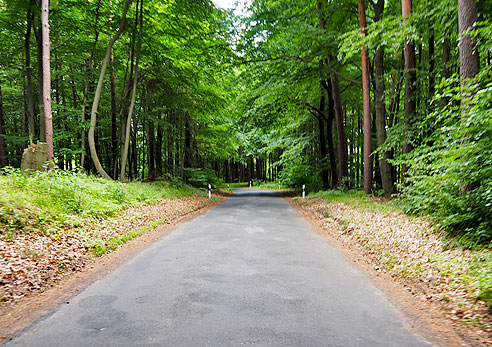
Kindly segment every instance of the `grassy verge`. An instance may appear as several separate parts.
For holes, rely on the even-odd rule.
[[[352,239],[375,258],[381,267],[400,277],[427,284],[441,301],[455,301],[457,308],[453,310],[459,314],[466,301],[472,306],[477,299],[484,302],[492,314],[492,250],[484,246],[471,249],[464,247],[446,232],[432,226],[428,218],[406,216],[403,212],[404,208],[398,199],[385,199],[374,197],[369,197],[360,191],[323,191],[309,194],[306,202],[307,206],[316,204],[315,200],[309,201],[309,198],[319,198],[326,203],[313,208],[323,215],[328,222],[334,222],[343,231],[342,235]],[[471,317],[457,317],[466,323],[480,322],[483,318],[479,315]],[[336,203],[347,206],[354,210],[341,207]]]
[[[123,184],[119,182],[106,180],[81,173],[74,173],[61,171],[43,172],[38,172],[31,175],[27,175],[12,169],[0,177],[0,237],[8,240],[15,238],[16,234],[22,233],[39,232],[47,235],[59,233],[65,229],[77,227],[88,221],[109,217],[129,206],[156,203],[166,198],[190,196],[196,193],[205,194],[191,187],[177,187],[171,186],[166,182],[145,183],[137,182]]]

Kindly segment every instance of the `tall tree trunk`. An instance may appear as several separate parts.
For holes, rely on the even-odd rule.
[[[99,36],[98,26],[98,22],[100,11],[101,0],[98,0],[96,11],[96,15],[94,23],[94,40],[88,62],[87,63],[87,78],[84,84],[83,95],[82,109],[81,120],[82,125],[81,130],[81,156],[80,167],[85,169],[86,165],[85,160],[86,155],[85,150],[86,152],[86,131],[85,126],[87,109],[87,105],[89,97],[89,89],[93,90],[91,81],[92,83],[91,71],[93,67],[93,62],[96,48]],[[91,83],[91,88],[88,87]],[[110,2],[110,8],[111,6],[111,0]]]
[[[334,143],[333,138],[333,125],[335,114],[334,103],[331,90],[331,82],[328,86],[327,94],[328,96],[328,106],[327,129],[327,136],[328,152],[330,161],[331,179],[331,183],[332,187],[338,183],[337,164],[335,153]]]
[[[332,72],[330,80],[332,88],[332,93],[334,105],[337,133],[338,155],[338,159],[339,164],[338,169],[338,185],[340,186],[343,184],[344,178],[348,178],[348,149],[346,136],[345,131],[345,127],[343,119],[343,112],[341,94],[340,90],[338,76]],[[330,55],[328,55],[328,63],[331,64],[335,59]]]
[[[158,120],[157,126],[156,143],[155,155],[156,171],[156,177],[162,177],[163,173],[163,160],[162,156],[163,136],[163,131],[161,123],[161,112],[158,112],[158,116],[157,114]]]
[[[42,34],[43,32],[41,23],[39,28],[34,28],[37,46],[36,53],[37,51],[37,64],[38,86],[38,104],[40,116],[39,117],[39,137],[41,142],[45,142],[46,140],[45,118],[44,113],[43,80],[43,41]]]
[[[465,126],[468,111],[471,107],[472,91],[470,80],[474,78],[479,73],[479,59],[476,47],[477,41],[471,37],[469,31],[477,20],[477,12],[475,0],[458,0],[458,20],[460,37],[459,44],[460,75],[461,89],[461,111],[463,126],[464,128]],[[465,184],[461,189],[463,194],[472,190],[474,183]],[[466,134],[462,139],[462,143],[466,142]]]
[[[128,10],[130,4],[132,0],[127,0],[125,6],[120,22],[118,30],[114,36],[110,41],[107,49],[101,70],[98,83],[95,94],[91,112],[91,122],[88,136],[90,152],[96,169],[98,173],[102,176],[107,179],[112,179],[105,171],[102,167],[98,157],[96,149],[94,140],[94,136],[97,118],[97,111],[101,95],[102,87],[106,70],[109,62],[112,47],[114,43],[119,37],[123,31],[126,18],[126,14]]]
[[[148,166],[148,176],[149,180],[155,180],[156,176],[155,161],[156,163],[155,146],[155,132],[154,121],[152,117],[152,113],[151,98],[150,89],[148,92],[149,97],[148,100],[149,105],[148,108],[148,114],[151,115],[150,119],[148,119],[147,134],[148,160],[147,158]]]
[[[367,48],[362,45],[362,64],[363,96],[364,118],[364,192],[367,194],[371,194],[372,188],[372,161],[370,156],[372,151],[371,146],[371,123],[370,100],[369,64],[369,57]],[[367,36],[367,29],[365,7],[365,0],[359,0],[358,5],[359,19],[361,31],[363,36]]]
[[[459,43],[460,77],[461,83],[465,90],[465,94],[463,96],[467,99],[468,95],[466,89],[469,80],[477,75],[479,71],[479,61],[476,46],[476,40],[473,39],[467,31],[469,31],[477,20],[476,0],[458,0],[458,18],[460,38]],[[464,99],[465,103],[468,101]]]
[[[27,84],[27,102],[26,100],[28,115],[28,128],[30,144],[32,144],[34,140],[35,134],[35,124],[34,105],[33,96],[32,73],[31,63],[30,40],[32,28],[33,14],[31,8],[35,6],[34,0],[30,0],[30,3],[27,11],[26,26],[26,31],[24,43],[25,55],[25,65]]]
[[[404,44],[405,69],[405,110],[404,108],[405,116],[405,137],[403,147],[403,153],[410,153],[413,148],[411,135],[414,122],[416,106],[416,92],[415,88],[416,78],[416,66],[415,47],[413,42],[406,40]],[[411,12],[412,6],[412,0],[402,0],[402,16],[404,21],[406,21],[407,17]],[[404,177],[408,169],[407,165],[402,165],[401,179],[404,183]]]
[[[51,162],[54,160],[53,135],[52,115],[51,104],[51,92],[50,94],[51,86],[50,59],[50,50],[49,27],[49,0],[42,0],[41,18],[42,30],[42,45],[43,49],[42,53],[43,59],[42,63],[43,65],[43,101],[45,125],[45,136],[48,146],[47,160]]]
[[[374,92],[375,104],[375,119],[377,135],[377,141],[378,147],[383,145],[386,140],[386,115],[385,96],[384,67],[384,48],[381,46],[376,49],[374,58],[375,74],[375,88]],[[391,167],[388,161],[390,153],[386,151],[380,155],[378,161],[382,187],[385,194],[392,194],[394,189],[391,174]],[[384,8],[384,0],[378,0],[374,7],[375,16],[374,20],[378,21],[382,20]]]
[[[5,125],[3,105],[3,99],[1,85],[0,86],[0,167],[4,167],[8,165],[8,159],[6,146],[5,137],[4,139],[5,132],[4,125]]]
[[[184,164],[186,168],[193,168],[194,166],[194,162],[193,141],[193,137],[192,124],[193,120],[191,118],[187,113],[184,117],[185,134],[184,151],[185,151],[184,158]]]
[[[132,96],[127,119],[126,124],[126,128],[125,139],[121,161],[120,180],[125,182],[125,173],[129,142],[130,138],[130,134],[131,120],[135,104],[138,79],[138,66],[139,62],[141,45],[143,25],[143,0],[140,0],[140,26],[139,30],[137,48],[135,66],[134,77],[132,91]]]
[[[112,176],[115,180],[117,178],[118,158],[118,149],[117,126],[117,114],[116,97],[115,86],[114,63],[113,50],[111,50],[110,59],[110,76],[111,98],[111,162]]]
[[[325,124],[325,119],[322,115],[317,116],[319,132],[320,148],[321,163],[322,169],[321,168],[322,180],[323,188],[329,188],[328,172],[326,160],[327,158],[326,140],[325,133],[326,129]],[[324,114],[326,106],[325,96],[322,90],[322,94],[320,98],[320,103],[319,107],[320,113]]]
[[[435,28],[431,27],[428,41],[429,57],[429,98],[433,97],[435,93],[435,42],[434,29]]]

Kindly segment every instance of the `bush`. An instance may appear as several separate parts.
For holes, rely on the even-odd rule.
[[[46,172],[36,172],[30,175],[25,174],[16,169],[6,168],[0,176],[0,232],[5,235],[9,232],[47,231],[47,230],[79,225],[86,219],[97,219],[111,216],[129,205],[137,205],[143,203],[156,203],[166,198],[193,194],[194,190],[188,187],[178,188],[170,186],[167,182],[144,183],[140,182],[134,182],[125,184],[81,173],[57,170]]]
[[[189,184],[195,187],[202,188],[208,188],[208,184],[212,184],[212,187],[216,187],[220,186],[221,182],[217,177],[214,170],[210,169],[192,168],[184,168],[185,181]]]

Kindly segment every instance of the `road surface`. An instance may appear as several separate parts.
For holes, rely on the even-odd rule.
[[[16,336],[6,346],[423,346],[427,343],[404,328],[402,316],[370,282],[325,241],[309,230],[309,227],[281,197],[269,192],[242,188],[235,195],[206,214],[180,226],[169,235],[163,238],[105,277],[95,282],[56,310]]]

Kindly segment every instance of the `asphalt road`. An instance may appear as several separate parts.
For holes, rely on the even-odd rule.
[[[25,330],[11,341],[7,346],[277,346],[416,346],[427,345],[425,341],[404,329],[401,315],[368,280],[325,241],[310,231],[308,226],[282,198],[265,191],[244,189],[206,214],[180,226],[174,231],[107,276],[97,281],[49,315]]]

